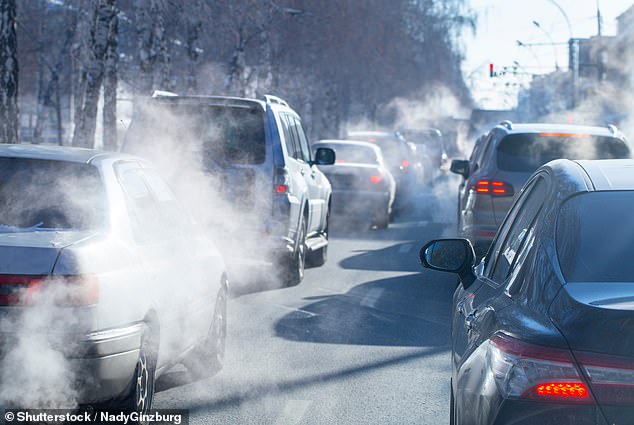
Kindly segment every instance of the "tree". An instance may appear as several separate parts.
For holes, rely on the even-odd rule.
[[[93,14],[88,62],[84,65],[85,69],[82,75],[84,86],[76,119],[76,125],[73,140],[73,146],[93,147],[95,134],[98,103],[105,72],[105,64],[106,56],[113,39],[116,38],[117,18],[116,0],[99,0]]]
[[[15,0],[0,0],[0,112],[0,138],[3,143],[19,143],[19,128],[18,93],[18,72],[16,22],[16,4]]]

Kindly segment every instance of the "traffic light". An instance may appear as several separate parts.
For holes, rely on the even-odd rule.
[[[490,78],[493,78],[495,76],[494,69],[494,64],[492,63],[489,64]]]

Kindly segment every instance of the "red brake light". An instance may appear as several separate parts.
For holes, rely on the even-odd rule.
[[[336,159],[335,162],[338,163],[345,163],[346,161],[342,159]]]
[[[282,184],[276,184],[274,190],[275,193],[282,194],[287,193],[288,189],[286,185]]]
[[[379,175],[372,175],[370,178],[370,182],[373,184],[377,184],[381,182],[383,180],[383,176]]]
[[[89,305],[97,303],[99,296],[99,286],[96,278],[88,275],[76,276],[7,275],[0,275],[0,305],[32,305],[40,303],[50,303],[60,306],[74,306]]]
[[[582,138],[586,138],[590,137],[590,135],[584,134],[564,133],[547,132],[543,132],[538,134],[539,136],[546,137],[571,137]]]
[[[541,397],[566,397],[585,398],[589,396],[588,390],[585,384],[581,382],[549,382],[537,386],[535,390],[536,394]]]
[[[514,194],[514,190],[512,185],[508,183],[501,181],[493,181],[486,179],[481,179],[476,182],[476,184],[470,187],[478,193],[489,194],[503,196],[510,196]]]
[[[408,160],[406,159],[405,158],[402,162],[402,167],[404,168],[408,168],[410,164]]]

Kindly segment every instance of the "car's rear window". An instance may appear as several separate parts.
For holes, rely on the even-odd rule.
[[[264,111],[256,108],[201,105],[195,104],[165,104],[148,106],[134,119],[126,138],[123,150],[152,158],[152,151],[163,150],[177,152],[181,151],[194,152],[201,155],[203,162],[211,166],[220,166],[258,164],[265,162],[266,155]]]
[[[375,150],[369,147],[343,144],[333,144],[331,145],[317,145],[314,147],[330,147],[335,151],[337,163],[351,163],[374,164],[378,164],[378,159]]]
[[[532,172],[549,161],[562,158],[579,160],[586,159],[609,159],[630,158],[630,152],[626,144],[619,139],[607,136],[575,135],[558,135],[539,133],[533,134],[514,134],[504,137],[497,146],[497,166],[500,170],[520,172]]]
[[[377,145],[381,149],[383,158],[388,166],[392,168],[396,168],[400,166],[402,161],[408,157],[407,149],[403,141],[395,136],[357,136],[353,135],[352,137],[354,140],[371,142]]]
[[[564,278],[570,282],[634,282],[634,262],[632,256],[634,244],[634,191],[607,191],[605,192],[591,192],[573,197],[563,204],[557,222],[557,251]]]
[[[90,229],[104,226],[106,211],[106,198],[102,180],[96,167],[86,164],[61,161],[1,157],[0,162],[0,232],[8,232],[29,229]]]

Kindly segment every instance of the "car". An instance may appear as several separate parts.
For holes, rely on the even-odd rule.
[[[217,240],[239,242],[235,256],[247,256],[264,261],[280,269],[282,283],[287,286],[297,285],[303,278],[305,265],[322,266],[327,258],[331,189],[330,183],[317,166],[334,164],[334,152],[326,148],[317,150],[313,159],[300,116],[282,99],[267,94],[262,100],[216,96],[182,96],[167,92],[157,92],[133,119],[123,145],[123,150],[150,158],[166,170],[175,186],[188,189],[192,180],[205,177],[191,175],[192,168],[209,177],[205,194],[199,183],[194,202],[208,207],[203,213],[217,220],[215,228],[228,230]],[[245,245],[253,245],[253,249],[245,249]]]
[[[441,170],[447,171],[449,168],[449,158],[441,131],[435,128],[406,128],[398,131],[408,142],[413,143],[416,147],[416,151],[422,164],[424,183],[427,184],[433,183],[434,179],[438,176]]]
[[[226,309],[228,284],[224,263],[217,249],[182,207],[156,169],[147,161],[128,155],[78,148],[35,145],[0,145],[0,325],[2,366],[12,378],[12,390],[3,389],[3,402],[19,406],[24,400],[24,391],[45,388],[44,392],[33,395],[29,400],[59,397],[66,404],[83,404],[145,412],[151,408],[156,379],[174,365],[182,362],[194,376],[211,375],[220,369],[223,360],[227,325]]]
[[[634,207],[634,160],[605,160],[585,161],[555,160],[543,166],[529,179],[505,219],[486,257],[476,267],[474,250],[468,239],[450,239],[431,241],[422,248],[420,256],[424,266],[436,270],[458,273],[461,281],[453,296],[452,332],[451,424],[532,424],[541,423],[620,424],[630,423],[634,414],[634,329],[629,325],[634,319],[634,267],[630,257],[634,244],[630,231],[634,226],[632,211]]]
[[[610,159],[629,158],[631,153],[623,134],[615,126],[603,127],[535,123],[531,124],[515,124],[509,121],[504,121],[478,139],[469,160],[452,160],[451,171],[464,177],[459,187],[458,204],[458,235],[468,238],[474,246],[479,257],[484,255],[511,205],[515,195],[533,172],[540,166],[556,158],[579,159]]]
[[[380,148],[373,143],[338,140],[321,140],[311,145],[314,150],[326,147],[334,151],[337,159],[334,165],[319,166],[330,182],[333,190],[333,212],[352,219],[364,221],[369,218],[370,223],[380,229],[388,227],[395,195],[395,183],[393,177],[385,165]]]
[[[401,135],[396,132],[372,131],[351,131],[347,133],[346,139],[354,141],[363,141],[373,143],[380,147],[386,164],[394,178],[396,183],[396,192],[395,209],[403,209],[407,205],[412,195],[416,194],[418,186],[423,178],[423,171],[421,162],[417,159],[415,145],[408,143]]]

